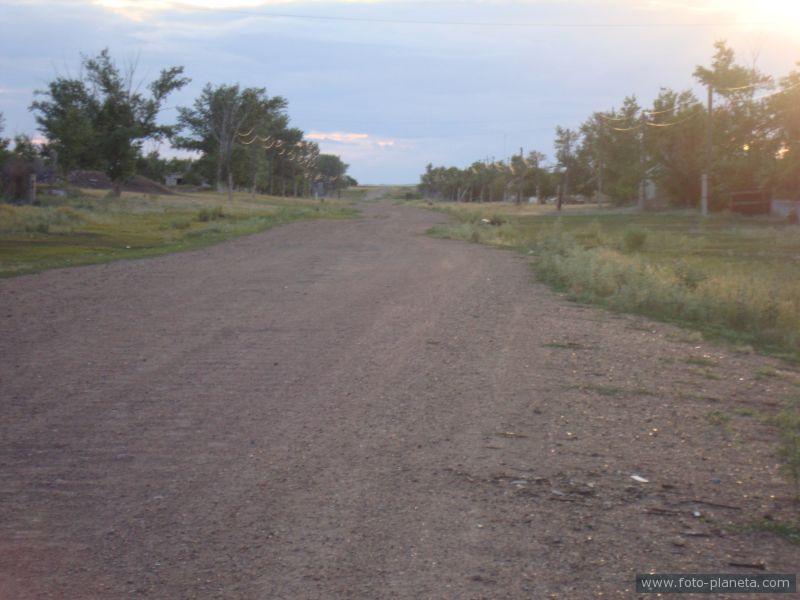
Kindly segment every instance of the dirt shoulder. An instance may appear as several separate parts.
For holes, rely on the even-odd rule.
[[[532,281],[528,261],[512,253],[423,235],[442,215],[378,202],[355,220],[300,222],[200,250],[150,259],[60,270],[0,281],[0,341],[2,501],[0,505],[0,598],[549,598],[631,597],[634,572],[747,572],[731,563],[763,564],[767,572],[794,572],[800,562],[800,548],[769,532],[740,530],[748,522],[787,516],[791,491],[776,471],[775,434],[759,416],[775,411],[800,380],[795,370],[776,360],[734,352],[702,341],[674,327],[573,304]]]

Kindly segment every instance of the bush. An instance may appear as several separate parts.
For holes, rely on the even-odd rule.
[[[192,222],[188,219],[174,219],[170,222],[170,226],[172,229],[183,230],[190,228]]]
[[[646,244],[648,235],[647,230],[638,227],[627,227],[623,234],[622,246],[625,252],[636,252],[642,250]]]
[[[197,218],[199,222],[207,222],[212,221],[223,218],[225,216],[222,207],[218,206],[211,208],[205,208],[199,211]]]

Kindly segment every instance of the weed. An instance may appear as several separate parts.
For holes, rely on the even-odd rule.
[[[170,223],[170,227],[173,229],[182,230],[191,228],[191,220],[184,218],[180,218],[178,219],[173,219]]]
[[[732,413],[745,417],[757,417],[759,413],[752,408],[744,407],[739,407],[732,409]]]
[[[731,417],[727,414],[718,410],[709,412],[706,416],[706,419],[710,425],[723,428],[727,430],[729,426],[731,421]]]
[[[771,367],[762,367],[757,370],[755,375],[756,379],[775,378],[781,377],[780,372],[775,369]]]
[[[573,388],[588,391],[592,391],[602,396],[607,396],[611,397],[635,395],[646,395],[650,396],[655,394],[644,388],[630,388],[611,385],[602,385],[588,384],[590,385],[576,386]]]
[[[715,360],[705,356],[700,356],[698,357],[690,357],[684,360],[685,363],[692,365],[708,367],[715,367],[719,365]]]
[[[721,376],[707,368],[701,368],[699,369],[695,369],[691,371],[694,374],[709,380],[715,381],[722,380]]]
[[[587,347],[579,343],[570,341],[564,342],[554,342],[556,341],[543,344],[543,347],[555,348],[568,349],[586,349]]]
[[[796,407],[788,407],[773,418],[774,422],[778,429],[779,436],[778,455],[782,463],[781,470],[794,487],[796,496],[800,499],[800,413]]]
[[[201,222],[207,222],[217,220],[222,218],[225,216],[223,210],[221,206],[217,206],[210,208],[205,208],[199,211],[197,216],[197,220]]]
[[[622,246],[625,252],[637,252],[643,250],[647,242],[648,234],[646,229],[634,226],[630,226],[623,231]]]
[[[734,342],[738,353],[752,353],[754,348],[800,359],[800,263],[786,259],[800,253],[800,241],[793,228],[759,220],[717,215],[705,220],[683,213],[640,215],[606,213],[549,215],[542,214],[546,207],[523,208],[507,207],[499,214],[504,221],[499,227],[477,226],[481,219],[499,215],[497,205],[437,203],[436,209],[455,217],[453,224],[435,227],[435,235],[521,249],[537,256],[535,267],[538,278],[581,302],[598,304],[617,311],[636,313],[700,329],[706,338],[724,337]]]
[[[762,519],[744,528],[745,531],[765,531],[773,533],[783,538],[789,542],[796,545],[800,545],[800,525],[794,525],[769,519]]]

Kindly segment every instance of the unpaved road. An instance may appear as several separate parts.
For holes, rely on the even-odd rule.
[[[753,414],[774,408],[798,378],[795,371],[779,363],[695,341],[681,330],[570,303],[531,281],[528,262],[513,253],[426,237],[424,231],[443,216],[378,202],[352,221],[301,222],[205,249],[145,260],[61,270],[0,281],[0,478],[0,598],[164,598],[551,598],[631,597],[635,571],[747,572],[729,563],[764,563],[768,572],[795,572],[799,548],[768,532],[739,533],[729,525],[787,511],[789,490],[775,470],[774,433]],[[705,356],[700,366],[684,362],[689,355]]]

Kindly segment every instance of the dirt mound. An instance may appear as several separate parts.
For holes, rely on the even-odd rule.
[[[112,189],[112,183],[106,174],[100,171],[88,170],[75,170],[70,173],[68,178],[69,183],[77,187],[96,189]],[[123,186],[124,191],[148,194],[169,195],[174,194],[171,190],[162,184],[140,175],[135,175],[126,182]]]

